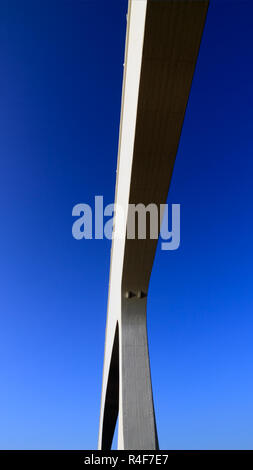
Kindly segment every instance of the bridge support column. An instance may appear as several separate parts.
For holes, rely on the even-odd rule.
[[[120,338],[120,396],[119,419],[119,436],[118,449],[128,449],[153,450],[158,449],[158,443],[152,391],[147,335],[146,310],[147,298],[134,296],[129,298],[122,297],[122,312]]]

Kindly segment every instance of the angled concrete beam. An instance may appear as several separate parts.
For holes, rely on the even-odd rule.
[[[208,0],[129,0],[122,100],[115,201],[128,215],[128,204],[148,203],[165,204],[168,192],[182,127],[208,6]],[[117,418],[119,414],[118,441],[118,449],[158,449],[158,444],[150,372],[146,323],[146,310],[148,286],[158,240],[148,239],[129,239],[125,236],[121,239],[115,238],[112,244],[104,364],[98,449],[110,449]],[[122,221],[116,212],[114,224],[116,233],[122,229]],[[123,233],[126,234],[126,219],[123,224]]]

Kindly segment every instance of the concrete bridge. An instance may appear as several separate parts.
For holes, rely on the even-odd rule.
[[[207,0],[130,0],[128,9],[124,72],[122,99],[115,200],[128,214],[128,205],[142,203],[146,206],[150,203],[165,204],[167,197],[188,99],[209,3]],[[158,442],[152,392],[146,324],[146,310],[149,281],[157,244],[157,239],[129,239],[125,237],[112,240],[103,378],[98,449],[110,449],[118,416],[118,449],[158,449]],[[115,232],[122,229],[122,221],[116,211],[114,226]],[[123,229],[126,234],[126,224]]]

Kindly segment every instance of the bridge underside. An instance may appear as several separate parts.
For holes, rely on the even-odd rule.
[[[208,6],[208,0],[131,0],[129,4],[121,117],[115,202],[127,210],[128,204],[148,203],[165,204],[168,192],[196,62]],[[126,239],[122,240],[113,240],[112,248],[104,365],[99,438],[99,449],[110,449],[117,417],[119,413],[119,425],[118,448],[123,449],[158,449],[158,444],[150,372],[146,323],[146,309],[149,281],[158,240]],[[115,215],[115,232],[120,221]]]

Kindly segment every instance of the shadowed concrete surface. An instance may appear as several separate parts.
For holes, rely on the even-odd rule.
[[[205,0],[130,0],[128,14],[119,144],[115,202],[128,212],[128,204],[142,203],[146,206],[150,203],[165,204],[168,192],[199,48],[209,2]],[[149,282],[158,239],[150,239],[148,235],[146,239],[113,239],[112,246],[105,349],[99,437],[99,449],[110,449],[118,413],[119,417],[118,449],[158,449],[158,442],[152,392],[148,348],[146,321],[146,307]],[[122,222],[116,213],[114,224],[116,232]]]

